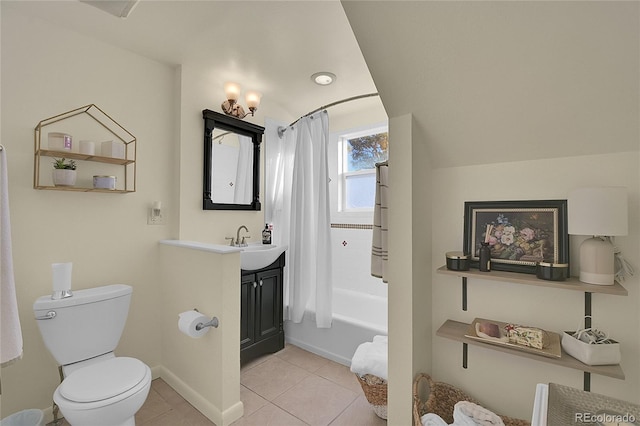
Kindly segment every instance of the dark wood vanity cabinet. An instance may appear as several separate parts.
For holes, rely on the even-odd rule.
[[[283,303],[283,270],[285,263],[285,254],[283,253],[275,262],[264,268],[252,271],[241,270],[241,295],[240,352],[241,364],[262,355],[276,352],[284,348]]]

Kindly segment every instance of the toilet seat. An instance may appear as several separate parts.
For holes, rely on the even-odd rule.
[[[81,368],[70,375],[61,383],[58,389],[60,395],[68,401],[78,403],[91,403],[111,399],[128,392],[141,383],[147,376],[148,367],[138,359],[126,357],[115,357],[102,362]]]

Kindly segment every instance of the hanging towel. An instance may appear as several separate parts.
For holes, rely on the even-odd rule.
[[[6,149],[0,144],[0,273],[0,366],[6,366],[22,357],[23,343],[16,296],[13,268],[8,191],[8,178],[6,154]]]
[[[376,163],[376,186],[373,227],[371,261],[371,275],[382,279],[387,284],[387,279],[386,275],[388,259],[388,245],[387,241],[388,227],[388,162]]]

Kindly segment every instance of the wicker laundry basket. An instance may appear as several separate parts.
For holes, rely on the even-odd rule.
[[[361,377],[357,374],[355,374],[356,377],[361,386],[367,401],[369,402],[377,416],[383,419],[387,420],[387,381],[375,375],[366,374]]]
[[[446,383],[433,381],[429,375],[421,373],[416,376],[413,385],[413,414],[415,426],[422,426],[421,420],[421,416],[427,413],[434,413],[441,417],[448,424],[453,423],[453,417],[454,405],[460,401],[469,401],[481,405],[478,401],[468,395],[463,391],[453,386]],[[530,426],[530,422],[501,415],[502,420],[506,426]]]

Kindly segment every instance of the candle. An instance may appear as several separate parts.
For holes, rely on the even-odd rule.
[[[52,269],[53,289],[54,293],[67,291],[71,289],[72,262],[66,263],[52,263]]]

